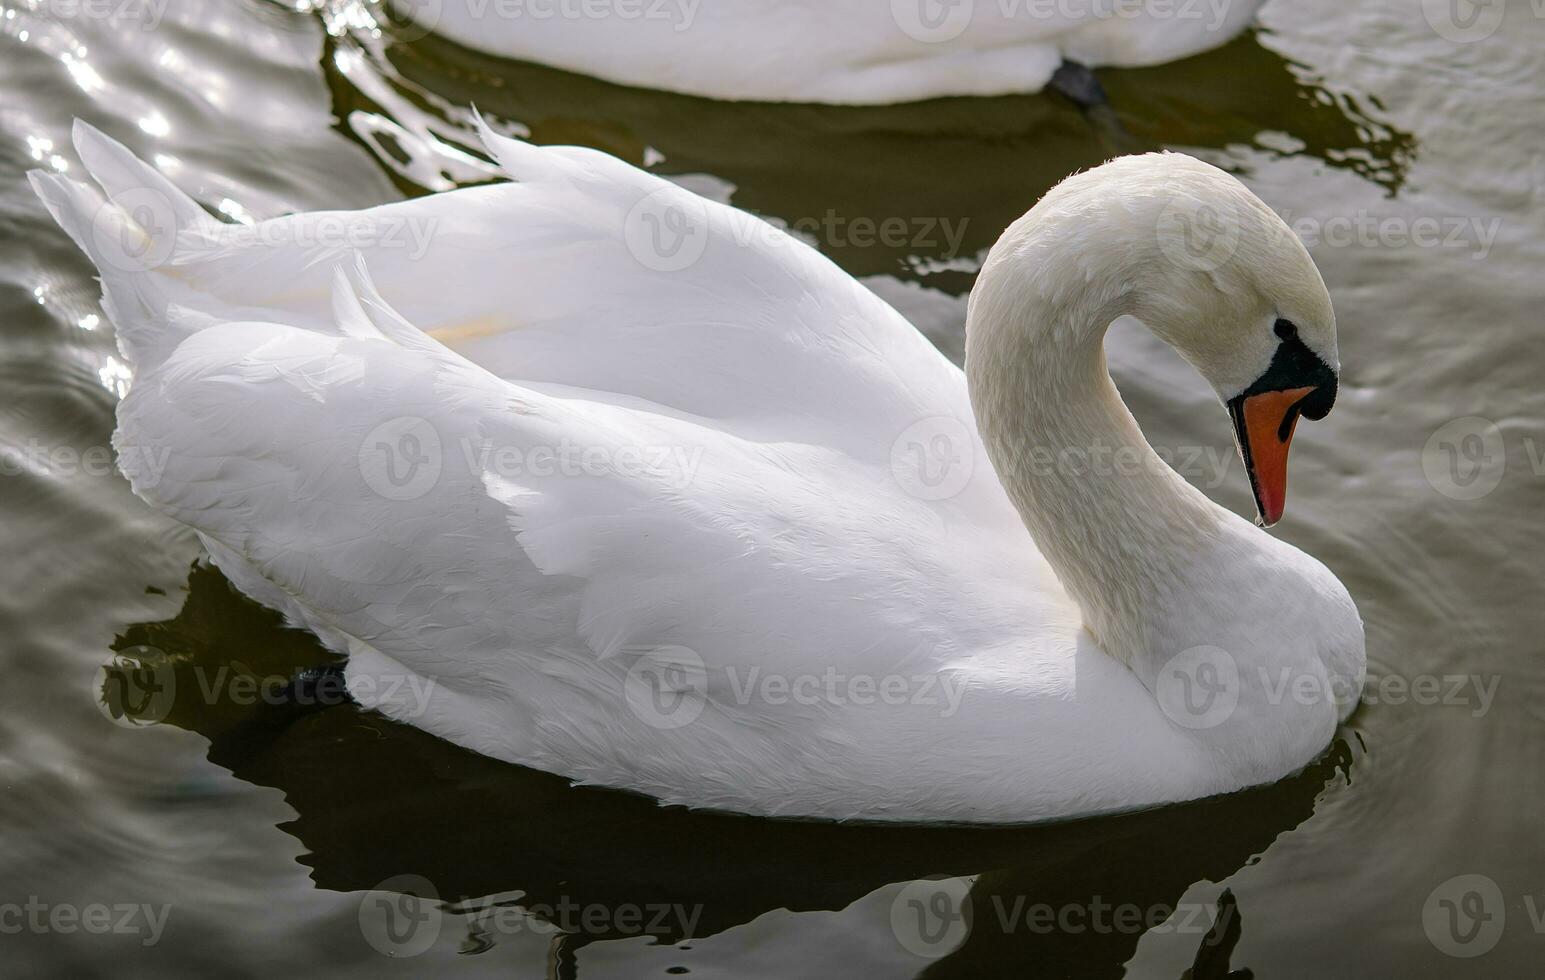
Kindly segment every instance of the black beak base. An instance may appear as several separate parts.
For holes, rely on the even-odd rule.
[[[1266,372],[1245,390],[1225,403],[1243,462],[1250,479],[1260,525],[1267,528],[1280,519],[1285,502],[1287,474],[1287,449],[1299,416],[1319,421],[1329,413],[1337,397],[1338,379],[1335,371],[1303,343],[1289,323],[1277,333],[1283,338]],[[1262,426],[1275,426],[1275,432]]]
[[[1325,418],[1331,410],[1337,397],[1339,380],[1335,371],[1294,333],[1281,342],[1266,372],[1245,390],[1227,402],[1230,417],[1239,425],[1242,419],[1242,405],[1248,397],[1274,391],[1283,391],[1306,387],[1314,389],[1295,406],[1295,413],[1316,422]],[[1297,415],[1291,414],[1283,421],[1284,439]]]

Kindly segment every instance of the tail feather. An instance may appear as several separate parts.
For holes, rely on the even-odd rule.
[[[103,308],[116,328],[119,350],[132,369],[159,364],[186,337],[195,320],[170,316],[171,305],[189,289],[174,277],[179,248],[196,238],[208,240],[218,236],[221,225],[178,188],[121,144],[79,120],[74,127],[75,147],[96,187],[38,169],[27,174],[32,187],[54,219],[96,266],[103,289]]]
[[[399,347],[425,355],[432,359],[447,358],[454,361],[462,361],[446,347],[406,319],[380,295],[369,272],[363,254],[355,251],[351,260],[340,262],[333,269],[331,308],[338,330],[348,336],[385,340]],[[482,374],[483,370],[469,363],[461,362],[463,369]]]
[[[221,226],[190,197],[155,169],[140,159],[125,146],[84,121],[76,119],[71,130],[75,148],[87,171],[110,200],[147,192],[164,199],[166,212],[177,232],[214,232]]]
[[[355,288],[341,263],[334,268],[331,297],[332,314],[340,330],[344,335],[358,339],[385,339],[385,337],[362,304]]]
[[[362,314],[383,337],[405,348],[433,355],[450,354],[449,350],[405,318],[381,296],[369,272],[363,254],[355,252],[351,262],[340,263],[337,274],[351,293]]]
[[[542,146],[497,134],[480,115],[474,112],[474,121],[478,135],[487,153],[494,158],[506,176],[520,183],[570,183],[580,178],[606,182],[633,183],[642,175],[648,182],[661,180],[637,170],[630,165],[610,155],[588,147],[555,145]]]
[[[33,190],[55,221],[84,253],[90,254],[92,233],[92,217],[105,205],[105,197],[94,187],[67,179],[57,173],[34,168],[26,173]]]
[[[500,135],[494,132],[480,114],[474,111],[474,122],[480,139],[486,150],[511,179],[526,182],[536,182],[567,179],[567,172],[546,150],[529,143]]]

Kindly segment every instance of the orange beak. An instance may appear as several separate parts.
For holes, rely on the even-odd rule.
[[[1270,527],[1280,520],[1285,508],[1289,449],[1303,402],[1316,390],[1313,385],[1282,390],[1263,392],[1240,399],[1231,406],[1240,452],[1250,478],[1261,526]]]
[[[1270,527],[1282,518],[1286,500],[1288,453],[1299,415],[1319,421],[1331,411],[1338,392],[1337,372],[1299,338],[1296,326],[1280,317],[1273,328],[1281,341],[1267,369],[1251,386],[1225,402],[1235,429],[1237,444],[1251,483],[1261,527]]]

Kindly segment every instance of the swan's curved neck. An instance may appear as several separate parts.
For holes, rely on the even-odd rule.
[[[1036,543],[1082,611],[1086,622],[1105,650],[1149,680],[1170,654],[1166,625],[1199,560],[1219,536],[1225,513],[1171,469],[1150,446],[1118,394],[1106,368],[1103,340],[1110,323],[1123,314],[1141,315],[1144,304],[1134,291],[1132,270],[1112,269],[1102,276],[1049,248],[1031,249],[1037,262],[1027,262],[1024,249],[1000,246],[985,266],[972,295],[968,317],[966,368],[977,422],[995,470]]]

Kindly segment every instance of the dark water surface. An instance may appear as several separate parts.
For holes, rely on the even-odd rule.
[[[159,18],[104,18],[58,3],[4,0],[0,15],[0,643],[0,976],[315,975],[1013,977],[1219,977],[1245,967],[1261,978],[1535,976],[1545,955],[1545,520],[1545,311],[1545,22],[1529,2],[1508,2],[1503,26],[1485,39],[1456,44],[1429,22],[1442,3],[1270,2],[1258,32],[1180,65],[1102,74],[1125,133],[1041,95],[860,109],[725,104],[634,90],[469,53],[432,37],[406,42],[372,32],[369,7],[294,10],[257,0],[179,0]],[[1300,429],[1285,536],[1322,558],[1349,586],[1367,620],[1371,689],[1323,762],[1283,784],[1202,804],[1056,827],[998,830],[839,827],[688,813],[493,762],[346,706],[300,715],[242,693],[328,655],[231,590],[186,534],[140,505],[106,461],[114,404],[127,383],[86,262],[47,218],[21,175],[34,166],[81,174],[67,135],[76,115],[121,138],[209,206],[235,220],[312,208],[353,208],[490,178],[469,131],[471,102],[510,131],[602,148],[798,229],[893,302],[958,359],[965,295],[983,250],[1055,180],[1121,149],[1172,146],[1232,168],[1305,235],[1337,302],[1344,373],[1342,400],[1328,421]],[[1157,446],[1207,449],[1184,472],[1228,507],[1249,509],[1223,415],[1191,371],[1144,333],[1118,328],[1109,343],[1116,380]],[[170,704],[125,703],[112,664],[151,661],[177,681]],[[889,217],[907,223],[904,242],[866,231]],[[427,880],[440,900],[398,899]]]

